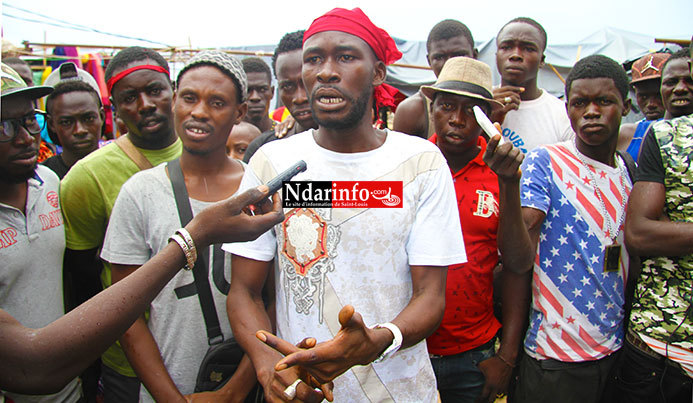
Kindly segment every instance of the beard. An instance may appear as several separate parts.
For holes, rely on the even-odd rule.
[[[183,144],[183,149],[188,153],[192,155],[199,156],[204,156],[209,154],[215,150],[201,149],[203,150],[196,149],[192,149],[184,145]]]
[[[0,168],[0,182],[8,184],[20,184],[25,182],[34,176],[37,163],[32,166],[32,168],[25,171],[13,172]]]
[[[369,107],[369,102],[373,93],[373,86],[370,82],[359,95],[356,99],[349,97],[342,93],[345,100],[352,104],[352,108],[348,111],[347,116],[343,119],[320,118],[316,112],[312,101],[310,106],[314,121],[321,127],[338,130],[350,129],[358,125],[362,119]],[[314,92],[311,98],[312,100],[314,97]]]

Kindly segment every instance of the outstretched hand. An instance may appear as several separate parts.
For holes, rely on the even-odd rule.
[[[509,142],[505,142],[501,143],[500,126],[497,122],[493,124],[500,133],[490,138],[485,152],[483,156],[484,161],[498,176],[501,180],[518,180],[521,176],[520,166],[524,158],[524,155],[519,148],[515,147]]]
[[[354,310],[353,306],[347,305],[339,312],[339,320],[341,328],[333,339],[319,343],[312,348],[300,349],[288,342],[266,331],[258,331],[256,335],[259,339],[272,348],[285,355],[275,366],[275,371],[280,371],[290,367],[299,366],[316,379],[319,383],[324,384],[330,382],[353,366],[370,364],[387,347],[394,337],[388,329],[371,329],[365,326],[361,315]]]
[[[272,203],[266,202],[268,196],[268,188],[265,184],[255,188],[251,188],[242,193],[211,205],[196,215],[186,227],[198,247],[215,243],[252,241],[285,218],[281,206],[281,201],[278,194],[273,194]],[[250,205],[263,206],[257,212],[255,216],[249,216],[242,211]]]

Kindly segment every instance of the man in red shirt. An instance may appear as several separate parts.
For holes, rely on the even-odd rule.
[[[497,352],[495,348],[497,334],[502,324],[495,318],[493,308],[493,291],[494,269],[498,264],[497,234],[499,218],[499,188],[497,176],[482,160],[486,147],[486,141],[472,111],[473,106],[478,106],[488,115],[503,105],[493,99],[491,70],[485,63],[467,57],[455,57],[447,61],[434,85],[421,87],[423,94],[431,100],[431,114],[436,133],[429,139],[439,147],[446,159],[452,173],[468,259],[467,263],[449,266],[446,287],[446,307],[440,327],[426,339],[442,402],[493,401],[498,393],[505,392],[516,360],[524,315],[504,298],[504,339]]]

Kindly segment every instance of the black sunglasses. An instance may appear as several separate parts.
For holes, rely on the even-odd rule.
[[[21,126],[30,134],[33,135],[39,134],[45,127],[46,123],[46,112],[36,109],[32,113],[20,118],[13,118],[2,120],[0,126],[0,143],[9,142],[13,140],[19,132]],[[44,119],[39,119],[37,115],[41,115]]]

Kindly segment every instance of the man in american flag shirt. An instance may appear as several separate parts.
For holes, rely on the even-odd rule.
[[[522,267],[532,273],[531,286],[532,295],[529,316],[530,321],[524,344],[525,356],[521,361],[515,400],[521,402],[559,401],[564,402],[596,402],[600,400],[615,359],[614,354],[623,344],[624,300],[628,268],[628,254],[623,243],[623,224],[626,202],[632,186],[625,162],[615,153],[621,118],[629,112],[628,79],[622,67],[611,59],[598,55],[579,60],[566,80],[567,112],[576,135],[574,140],[538,148],[527,154],[519,173],[517,169],[522,159],[509,143],[498,145],[498,137],[489,142],[485,159],[499,176],[501,209],[499,245],[504,260],[514,260],[512,267]],[[529,284],[517,285],[517,292],[529,292]]]

